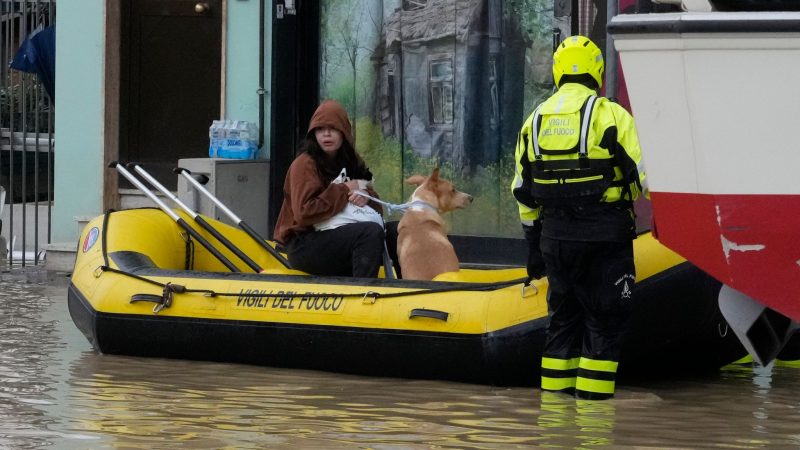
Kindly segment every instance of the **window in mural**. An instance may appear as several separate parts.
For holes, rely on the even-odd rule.
[[[385,200],[395,203],[405,202],[414,188],[402,182],[412,174],[428,174],[436,166],[462,190],[476,198],[471,207],[446,215],[452,233],[485,236],[521,236],[516,204],[509,192],[513,171],[513,155],[517,132],[534,106],[552,92],[551,68],[554,0],[321,0],[320,97],[338,99],[347,109],[355,128],[356,146],[376,177],[376,189]]]
[[[452,58],[433,60],[430,63],[430,79],[429,77],[431,111],[430,112],[432,124],[453,124],[453,67]]]

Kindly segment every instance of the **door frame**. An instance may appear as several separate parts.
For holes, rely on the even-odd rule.
[[[121,123],[127,111],[123,111],[122,93],[122,72],[123,68],[122,51],[123,38],[127,30],[127,24],[123,19],[126,8],[130,8],[130,0],[105,0],[105,36],[104,97],[103,141],[104,149],[102,174],[102,210],[120,209],[119,177],[107,170],[110,162],[119,160],[122,137],[122,130]],[[220,117],[224,117],[226,83],[227,9],[228,0],[221,0],[221,37],[220,110]]]
[[[296,154],[297,147],[306,133],[306,127],[319,102],[319,56],[320,34],[320,6],[317,0],[295,1],[296,14],[284,14],[282,18],[278,18],[278,7],[285,9],[284,0],[273,0],[272,5],[271,93],[270,160],[269,228],[268,235],[272,235],[283,200],[283,186],[287,171]]]

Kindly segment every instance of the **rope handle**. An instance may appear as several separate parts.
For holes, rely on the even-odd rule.
[[[334,296],[345,298],[361,298],[364,303],[373,303],[380,298],[393,298],[449,292],[464,291],[485,291],[499,289],[523,283],[523,293],[524,295],[526,277],[513,280],[489,283],[460,284],[456,286],[450,286],[412,291],[383,294],[375,291],[369,291],[357,293],[319,293],[319,295]],[[105,272],[110,272],[133,278],[162,288],[162,301],[154,307],[154,313],[158,313],[163,309],[171,306],[175,294],[194,293],[201,293],[209,297],[239,297],[241,292],[218,292],[206,289],[191,289],[183,285],[171,283],[161,283],[157,281],[107,266],[99,266],[95,271],[98,277]],[[250,297],[271,298],[298,298],[307,294],[301,293],[292,294],[282,293],[248,293]],[[135,294],[136,301],[152,301],[139,296],[143,294]],[[131,302],[135,302],[133,297]]]

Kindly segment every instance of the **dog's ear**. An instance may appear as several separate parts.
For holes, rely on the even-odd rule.
[[[420,175],[413,175],[411,176],[405,180],[405,183],[418,186],[422,184],[425,180],[425,177],[424,177]]]
[[[433,170],[431,175],[430,176],[430,180],[433,181],[437,181],[439,176],[439,167],[435,167]]]

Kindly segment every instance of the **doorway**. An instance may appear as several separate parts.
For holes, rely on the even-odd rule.
[[[208,157],[208,128],[213,120],[220,118],[222,90],[222,32],[223,0],[133,0],[121,3],[119,158],[121,162],[138,162],[168,188],[174,190],[177,185],[177,178],[171,171],[181,158]],[[130,187],[126,180],[119,180],[122,188]]]

